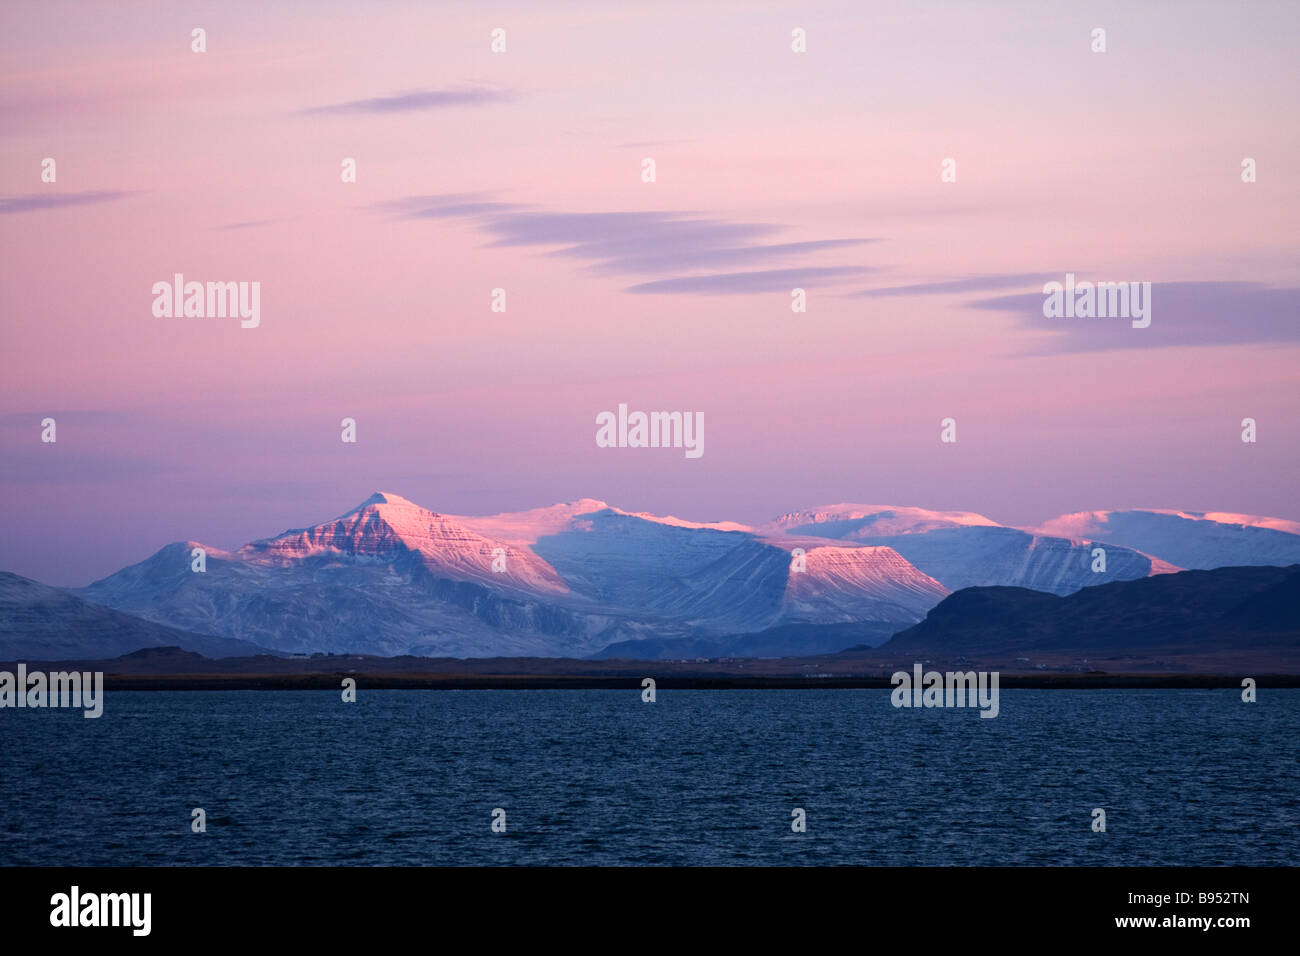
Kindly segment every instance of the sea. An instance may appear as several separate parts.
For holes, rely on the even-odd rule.
[[[351,703],[334,691],[107,691],[102,717],[85,720],[80,710],[0,710],[0,865],[135,866],[707,865],[711,866],[900,865],[1295,865],[1300,856],[1300,690],[1259,689],[1256,703],[1244,703],[1240,690],[1002,690],[997,718],[982,718],[976,708],[895,709],[888,689],[658,690],[652,703],[630,690],[367,690],[362,686]]]

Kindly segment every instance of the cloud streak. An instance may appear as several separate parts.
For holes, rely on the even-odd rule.
[[[870,289],[851,293],[849,297],[878,297],[955,294],[988,291],[1036,284],[1040,286],[1052,277],[1041,273],[1018,273],[964,278],[960,279]]]
[[[0,197],[0,214],[9,214],[46,211],[112,201],[134,195],[132,191],[84,191],[69,193],[35,193],[13,197]]]
[[[502,91],[480,88],[419,90],[383,96],[372,97],[315,107],[300,111],[300,115],[335,115],[361,114],[380,115],[397,113],[427,111],[460,106],[484,106],[509,101],[514,95]]]
[[[1045,353],[1071,353],[1152,348],[1279,343],[1300,343],[1300,288],[1270,286],[1256,282],[1221,281],[1153,282],[1150,303],[1152,324],[1147,328],[1133,328],[1127,318],[1047,318],[1043,316],[1044,295],[1041,290],[984,299],[968,304],[968,308],[1009,313],[1018,316],[1023,329],[1051,333],[1037,351]],[[1080,280],[1093,278],[1080,274]]]
[[[872,271],[867,267],[808,267],[682,277],[652,281],[632,286],[622,291],[634,294],[679,294],[688,293],[714,295],[743,294],[784,291],[788,292],[795,287],[813,287],[831,284],[844,278]]]
[[[862,237],[777,243],[762,242],[785,227],[772,223],[729,221],[687,211],[634,211],[583,213],[550,211],[531,206],[493,201],[484,194],[452,194],[440,196],[418,196],[382,203],[379,207],[403,219],[463,219],[472,222],[497,247],[550,247],[547,256],[581,260],[590,274],[605,276],[665,277],[633,285],[623,291],[635,294],[747,294],[790,288],[790,284],[821,285],[872,270],[858,266],[799,266],[795,263],[814,255],[880,241]],[[702,269],[772,265],[768,270],[697,275]]]
[[[266,219],[261,220],[251,220],[234,222],[213,227],[218,230],[223,231],[259,228],[268,225],[273,224],[278,220]]]

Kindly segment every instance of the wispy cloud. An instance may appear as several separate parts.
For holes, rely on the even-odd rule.
[[[360,99],[310,108],[300,111],[301,115],[342,114],[382,114],[425,111],[461,106],[483,106],[507,101],[514,98],[513,94],[498,89],[472,88],[422,90]]]
[[[793,258],[813,253],[859,245],[879,240],[863,239],[810,240],[806,242],[715,248],[690,248],[672,247],[621,256],[593,268],[601,274],[625,274],[629,273],[658,274],[695,268],[750,264],[768,260]]]
[[[847,277],[871,271],[869,267],[808,267],[682,277],[652,281],[632,286],[623,291],[635,294],[746,294],[766,292],[787,291],[794,287],[812,287],[826,285]]]
[[[215,229],[224,231],[227,230],[240,230],[244,229],[257,228],[275,223],[277,221],[269,218],[262,220],[251,220],[234,222],[216,226]]]
[[[1039,273],[1019,273],[981,276],[906,285],[875,288],[849,293],[850,297],[876,297],[953,294],[987,291],[1021,286],[1040,285],[1052,277]]]
[[[98,425],[130,423],[135,420],[128,411],[80,408],[74,409],[58,408],[8,413],[0,416],[0,430],[11,428],[22,431],[25,438],[41,430],[40,422],[47,417],[51,417],[61,424],[67,421],[88,425]]]
[[[112,201],[133,195],[133,191],[83,191],[67,193],[35,193],[13,197],[0,197],[0,214],[44,211]]]
[[[487,217],[530,208],[522,204],[508,203],[490,200],[487,193],[449,194],[414,196],[377,203],[375,206],[401,218],[429,218],[438,219]]]
[[[1129,320],[1121,318],[1044,318],[1042,290],[996,297],[969,303],[968,308],[1005,312],[1019,316],[1024,329],[1052,333],[1037,352],[1064,353],[1153,348],[1274,343],[1300,343],[1300,288],[1271,286],[1255,282],[1219,281],[1153,283],[1149,305],[1151,320],[1148,328],[1133,328]],[[1080,280],[1093,277],[1079,275]]]
[[[440,196],[417,196],[378,205],[401,218],[457,218],[469,220],[499,247],[554,247],[545,254],[586,261],[590,273],[609,276],[669,276],[662,280],[642,283],[624,290],[633,293],[669,293],[742,294],[786,288],[791,277],[798,279],[794,284],[817,285],[870,271],[867,267],[847,266],[799,267],[793,264],[809,256],[881,240],[862,237],[779,243],[760,242],[785,227],[771,223],[728,221],[686,211],[634,211],[595,213],[556,212],[523,205],[493,201],[484,194],[452,194]],[[709,268],[770,264],[778,267],[761,271],[703,275],[681,275]]]

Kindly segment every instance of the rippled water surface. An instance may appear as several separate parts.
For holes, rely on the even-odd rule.
[[[86,721],[79,711],[0,710],[0,864],[77,865],[237,864],[390,865],[455,864],[1295,864],[1300,858],[1300,690],[1261,690],[1254,705],[1232,690],[1003,690],[997,719],[980,719],[978,711],[893,709],[887,690],[660,691],[655,704],[642,703],[639,691],[366,691],[351,705],[334,692],[108,692],[103,717]],[[190,832],[191,809],[206,809],[207,833]],[[806,810],[807,833],[791,832],[791,810]],[[1089,829],[1096,806],[1107,811],[1107,833]],[[506,810],[507,833],[490,830],[494,807]]]

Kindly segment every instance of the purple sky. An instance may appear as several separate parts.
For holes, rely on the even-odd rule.
[[[180,538],[225,547],[336,516],[380,489],[450,513],[491,513],[592,496],[631,510],[753,522],[818,503],[857,501],[976,511],[1013,525],[1084,509],[1151,507],[1300,517],[1300,130],[1294,50],[1300,6],[1278,3],[921,4],[390,4],[138,3],[99,8],[57,2],[0,7],[0,501],[0,567],[56,584],[85,584]],[[1042,285],[1072,272],[1081,280],[1153,283],[1151,328],[1116,319],[1044,319]],[[595,447],[595,415],[618,408],[704,412],[706,453]],[[189,280],[261,282],[261,325],[243,330],[237,318],[155,318],[151,286],[180,272]],[[358,443],[340,442],[341,418],[357,419]],[[958,420],[957,444],[938,441],[944,417]],[[1258,420],[1258,443],[1240,442],[1242,418]],[[791,313],[791,288],[807,290],[807,313]],[[44,417],[57,419],[58,443],[40,442]],[[190,52],[192,28],[207,30],[207,53]],[[1107,52],[1090,52],[1092,28],[1106,28]],[[1242,158],[1256,159],[1258,182],[1241,182]],[[356,158],[357,183],[340,181],[343,158]],[[793,28],[807,30],[807,53],[791,52]],[[507,52],[490,52],[494,27],[506,29]],[[57,182],[41,182],[43,158],[56,159]],[[507,312],[489,309],[496,287],[507,289]],[[956,160],[957,182],[939,180],[947,157]],[[656,160],[656,182],[641,181],[644,158]]]

